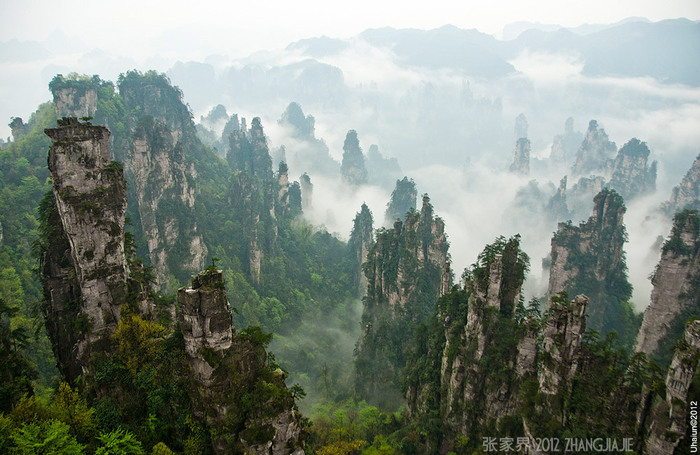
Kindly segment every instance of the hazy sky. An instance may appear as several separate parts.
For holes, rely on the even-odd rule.
[[[586,23],[610,23],[632,16],[643,16],[655,21],[667,18],[685,17],[695,20],[700,19],[700,2],[696,0],[588,0],[575,2],[556,0],[533,1],[511,0],[434,0],[423,2],[356,0],[341,3],[324,0],[300,0],[235,1],[189,0],[121,0],[116,2],[73,0],[26,0],[18,1],[0,0],[0,15],[4,21],[0,29],[0,40],[44,40],[58,29],[93,46],[102,48],[114,53],[138,58],[157,53],[169,57],[176,50],[188,57],[208,51],[242,56],[256,50],[282,48],[290,42],[301,38],[322,35],[345,38],[355,35],[367,28],[386,26],[396,27],[435,28],[449,23],[464,28],[474,28],[499,36],[505,24],[518,21],[536,21],[573,27]]]

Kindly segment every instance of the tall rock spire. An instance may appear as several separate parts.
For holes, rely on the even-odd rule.
[[[63,254],[68,256],[68,261],[54,261],[47,257],[42,258],[45,284],[54,284],[48,288],[47,315],[55,315],[49,328],[64,377],[75,379],[81,372],[78,366],[84,368],[90,343],[112,332],[119,320],[120,306],[126,297],[128,273],[124,240],[126,197],[126,184],[120,163],[110,161],[109,129],[81,122],[74,118],[59,119],[59,127],[45,130],[53,143],[49,151],[48,165],[53,183],[53,194],[56,206],[55,214],[62,225],[57,237],[65,239]],[[72,324],[75,329],[72,334],[65,334],[62,323]],[[77,360],[73,360],[72,349],[77,349]],[[47,253],[59,255],[59,251],[50,249]],[[56,264],[65,264],[60,269]],[[63,318],[59,324],[56,318]]]

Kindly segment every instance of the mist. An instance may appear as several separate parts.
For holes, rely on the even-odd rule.
[[[458,64],[416,59],[398,44],[410,31],[377,29],[347,38],[311,38],[290,44],[288,48],[256,53],[242,59],[221,53],[188,60],[181,57],[198,54],[195,40],[179,54],[164,52],[132,58],[97,49],[65,34],[55,34],[39,42],[2,42],[3,79],[0,85],[4,101],[0,115],[28,117],[38,104],[49,99],[48,82],[57,73],[89,73],[112,81],[129,68],[162,70],[181,88],[196,120],[217,104],[224,104],[228,112],[249,119],[260,116],[272,149],[284,145],[291,180],[307,171],[294,158],[308,146],[277,123],[287,105],[294,101],[315,118],[315,138],[325,141],[330,157],[340,164],[345,133],[355,128],[364,154],[375,143],[384,157],[397,159],[405,175],[415,180],[419,194],[428,193],[436,212],[446,223],[454,271],[459,271],[473,263],[484,245],[500,235],[522,234],[523,249],[531,256],[531,271],[526,283],[527,295],[541,295],[546,287],[541,264],[557,225],[533,199],[551,197],[571,163],[556,167],[548,162],[554,136],[562,133],[566,118],[574,117],[574,130],[584,131],[589,121],[595,118],[619,148],[633,136],[645,141],[651,150],[650,160],[659,160],[656,193],[627,203],[626,227],[630,238],[625,248],[636,308],[641,311],[648,303],[651,286],[648,277],[659,257],[653,249],[659,236],[667,237],[671,220],[655,211],[683,176],[700,150],[700,87],[659,80],[653,77],[618,74],[594,74],[586,68],[593,53],[584,46],[566,49],[517,38],[509,41],[481,38],[493,53],[514,70],[495,76],[476,75]],[[375,228],[381,227],[392,187],[375,185],[347,186],[335,175],[308,172],[314,186],[313,205],[304,215],[309,223],[347,240],[355,214],[365,202],[374,214]],[[527,118],[531,145],[531,173],[525,177],[508,173],[515,143],[514,120],[521,112]],[[457,29],[444,28],[428,32],[449,38]],[[584,209],[574,223],[585,221]],[[569,178],[569,188],[577,182]]]

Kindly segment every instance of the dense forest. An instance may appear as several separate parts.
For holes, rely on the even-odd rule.
[[[347,130],[340,163],[333,159],[325,142],[315,137],[314,120],[292,102],[278,121],[295,132],[295,142],[274,149],[259,116],[250,121],[217,107],[197,125],[182,93],[163,73],[128,71],[114,83],[95,76],[57,75],[49,86],[54,101],[40,105],[28,120],[12,119],[12,140],[0,149],[0,453],[166,454],[170,453],[467,454],[493,451],[532,453],[537,440],[631,439],[634,453],[690,453],[689,402],[699,399],[700,303],[700,231],[697,160],[665,205],[653,209],[674,227],[659,244],[651,304],[645,315],[634,309],[624,246],[626,202],[655,191],[656,169],[645,143],[634,138],[618,150],[594,119],[571,152],[571,130],[555,142],[569,176],[581,178],[567,191],[565,175],[558,191],[544,198],[535,183],[518,191],[513,202],[522,209],[530,204],[555,230],[544,266],[548,284],[533,295],[524,289],[533,260],[523,248],[523,236],[497,233],[464,271],[451,269],[449,226],[426,193],[419,208],[415,179],[402,175],[397,161],[383,157],[375,146],[363,153],[361,131]],[[316,178],[336,180],[350,194],[370,185],[393,187],[383,214],[373,213],[365,203],[357,208],[351,232],[337,234],[311,221]],[[528,172],[530,157],[526,123],[517,141],[510,173]],[[296,166],[306,166],[296,182],[285,159],[293,154]],[[499,445],[505,439],[523,446],[517,449]],[[494,451],[484,441],[493,437],[500,439]],[[576,226],[573,213],[590,217]]]

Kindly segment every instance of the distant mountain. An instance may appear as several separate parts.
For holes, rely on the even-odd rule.
[[[400,62],[412,66],[426,67],[436,69],[447,68],[458,69],[471,76],[482,77],[497,77],[506,75],[514,71],[514,67],[504,59],[499,50],[502,43],[492,36],[473,29],[469,30],[460,29],[451,25],[447,25],[440,28],[426,31],[414,29],[405,29],[397,30],[392,28],[370,29],[360,35],[364,40],[377,47],[389,47],[396,55]]]
[[[510,61],[526,50],[532,53],[578,54],[584,62],[583,74],[591,76],[635,77],[651,77],[666,83],[678,83],[696,86],[700,83],[700,23],[683,18],[653,22],[643,18],[629,18],[614,24],[588,24],[569,29],[552,24],[529,23],[525,22],[510,24],[504,28],[504,40],[499,40],[491,35],[473,29],[467,30],[450,25],[431,30],[382,28],[366,30],[358,36],[371,45],[392,50],[399,64],[434,69],[456,69],[466,76],[490,78],[505,76],[516,71]],[[299,41],[288,45],[287,50],[299,51],[313,58],[321,58],[342,52],[351,46],[351,42],[323,36]]]
[[[289,44],[286,49],[288,51],[300,51],[307,55],[317,58],[324,57],[330,55],[336,54],[350,47],[350,44],[346,41],[334,38],[330,38],[324,35],[320,37],[303,39]]]
[[[582,35],[571,30],[565,29],[549,32],[538,30],[528,30],[505,46],[506,54],[502,54],[503,58],[514,57],[524,50],[532,52],[573,53],[580,55],[585,63],[582,73],[592,76],[651,77],[663,82],[688,84],[696,86],[700,84],[700,23],[684,19],[675,19],[652,23],[640,21],[626,22],[586,35]]]

